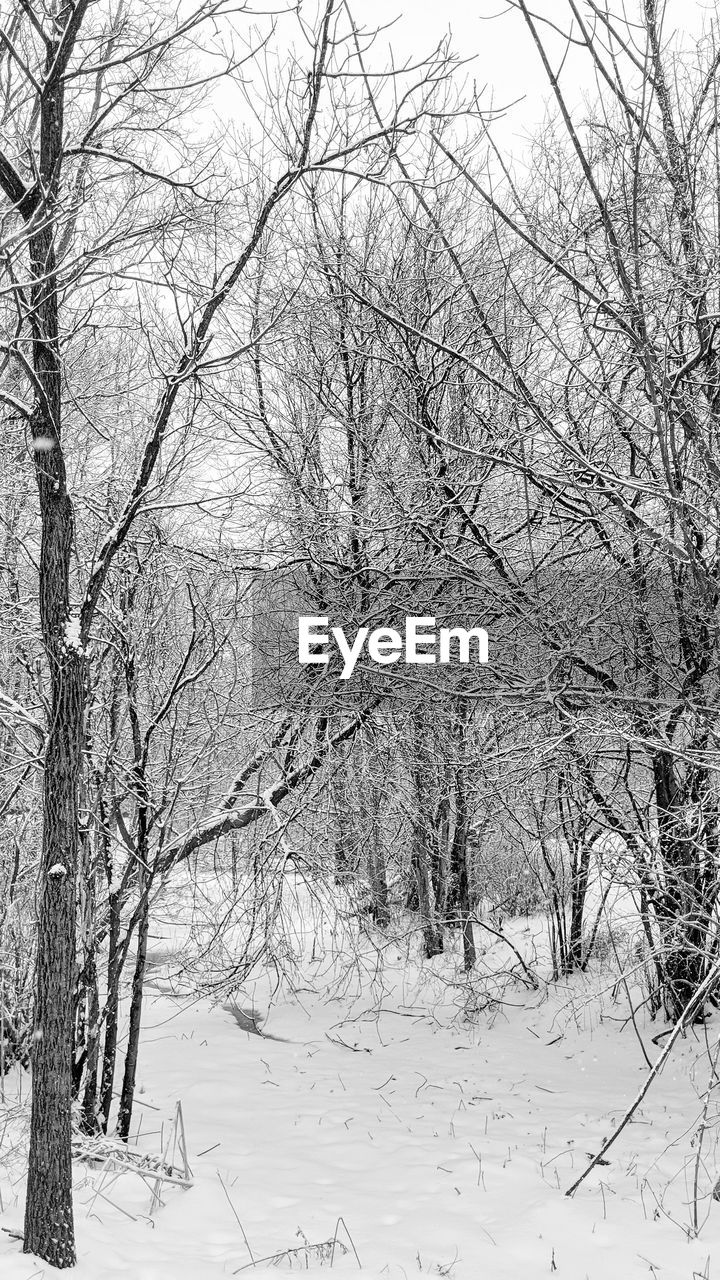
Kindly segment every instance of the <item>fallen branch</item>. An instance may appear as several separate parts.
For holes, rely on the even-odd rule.
[[[568,1189],[564,1194],[570,1198],[596,1165],[601,1163],[606,1153],[615,1142],[632,1118],[670,1054],[674,1045],[690,1019],[702,1005],[720,975],[720,960],[710,970],[698,989],[688,1002],[673,1028],[667,1043],[651,1069],[643,1085],[615,1131],[604,1143],[580,1176]]]

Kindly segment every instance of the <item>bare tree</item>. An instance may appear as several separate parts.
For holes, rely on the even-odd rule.
[[[161,477],[172,474],[183,424],[196,424],[203,408],[200,386],[226,368],[253,339],[237,337],[230,314],[278,207],[298,191],[307,173],[346,165],[363,152],[380,169],[390,162],[389,135],[394,144],[412,129],[446,68],[442,59],[416,78],[418,91],[380,123],[356,101],[323,111],[323,95],[342,97],[342,40],[334,0],[324,6],[316,32],[299,19],[310,69],[291,59],[276,107],[282,124],[275,156],[256,182],[257,199],[246,204],[243,233],[220,219],[224,196],[208,166],[208,153],[183,144],[175,120],[188,72],[182,63],[198,32],[238,21],[218,2],[206,0],[183,16],[122,4],[110,13],[79,0],[72,6],[53,5],[41,14],[21,2],[12,7],[2,30],[5,146],[0,157],[5,283],[5,381],[1,397],[10,416],[28,429],[38,492],[38,606],[48,677],[48,722],[43,774],[43,852],[38,881],[38,936],[30,1157],[24,1247],[61,1268],[74,1263],[70,1146],[77,864],[80,853],[79,799],[87,702],[88,648],[116,560]],[[113,413],[135,425],[135,473],[114,488],[111,519],[105,523],[73,491],[77,439],[84,431],[86,404],[110,453],[114,439],[100,427],[86,387],[78,387],[70,354],[79,355],[90,325],[134,308],[127,288],[113,314],[103,300],[109,281],[126,277],[127,270],[146,279],[154,301],[139,294],[130,346],[146,339],[146,356],[155,370],[138,396],[128,383],[117,388]],[[218,76],[202,72],[194,78],[195,97]],[[239,60],[226,53],[221,75],[234,76]],[[160,858],[166,868],[182,849],[178,846]],[[173,317],[162,299],[167,285],[171,288]],[[191,232],[205,247],[188,248]]]

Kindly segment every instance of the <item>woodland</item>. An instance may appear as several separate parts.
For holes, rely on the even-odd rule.
[[[665,1063],[695,1047],[705,1066],[689,1127],[694,1165],[686,1239],[710,1230],[720,1167],[702,1154],[715,1131],[720,983],[720,611],[720,34],[713,3],[679,36],[661,1],[562,0],[550,6],[510,0],[546,82],[547,111],[514,157],[495,141],[503,114],[451,37],[416,60],[391,55],[392,31],[367,26],[360,0],[263,6],[215,0],[3,0],[0,27],[0,1160],[23,1180],[7,1248],[13,1264],[72,1268],[79,1259],[72,1182],[88,1151],[136,1151],[146,1025],[161,973],[163,997],[233,1008],[240,1029],[259,1034],[244,997],[256,980],[293,994],[333,925],[333,963],[342,970],[381,967],[394,948],[458,999],[450,1025],[478,1025],[509,1003],[612,991],[616,1034],[638,1059],[618,1085],[618,1148],[639,1094],[663,1099]],[[378,665],[362,652],[348,680],[335,647],[325,667],[298,663],[298,618],[327,618],[349,635],[431,616],[439,627],[487,630],[488,662]],[[571,1189],[567,1214],[596,1181],[607,1128],[553,1196]],[[338,1232],[332,1250],[286,1249],[287,1264],[337,1266]],[[580,70],[583,94],[565,89],[566,61]]]

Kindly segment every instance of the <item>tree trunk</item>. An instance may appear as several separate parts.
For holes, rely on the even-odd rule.
[[[95,869],[88,827],[82,827],[79,832],[79,853],[77,906],[79,921],[79,936],[81,957],[78,962],[80,969],[76,985],[74,1050],[73,1061],[73,1100],[78,1098],[86,1065],[93,1026],[93,1008],[98,1002],[96,952]],[[89,796],[81,793],[81,809],[87,813],[90,805]],[[85,736],[86,751],[88,746],[88,734],[86,725]]]
[[[715,868],[717,835],[715,806],[710,799],[711,790],[703,770],[690,768],[689,776],[680,779],[674,761],[665,753],[658,753],[653,761],[659,841],[663,872],[664,890],[657,905],[661,938],[664,1006],[668,1018],[676,1022],[706,975],[711,925],[718,892]],[[706,814],[701,829],[691,829],[689,822],[693,814],[704,810]]]
[[[413,823],[413,850],[412,865],[422,926],[426,958],[430,958],[442,952],[444,947],[442,924],[438,918],[430,843],[432,819],[428,802],[428,790],[429,762],[425,735],[426,729],[420,712],[413,713],[413,747],[411,767],[415,794],[415,817]]]
[[[380,928],[386,928],[390,923],[390,916],[385,851],[382,836],[381,818],[384,802],[381,789],[375,785],[371,785],[372,808],[369,816],[371,825],[369,859],[369,876],[371,889],[373,918]]]
[[[110,923],[105,1022],[105,1031],[99,1107],[99,1121],[103,1132],[107,1132],[111,1107],[117,1046],[120,977],[122,970],[120,945],[119,944],[120,922],[119,915],[120,911],[119,896],[115,893],[110,895]]]
[[[72,1065],[75,970],[75,876],[77,852],[77,787],[80,763],[84,692],[82,667],[78,654],[69,651],[62,656],[57,645],[57,661],[52,670],[52,715],[44,771],[44,834],[38,893],[38,943],[32,1063],[32,1098],[29,1166],[23,1248],[61,1269],[75,1264],[71,1148]],[[45,596],[53,595],[53,583],[45,582]]]
[[[583,939],[584,911],[589,877],[590,846],[583,840],[578,857],[576,853],[571,872],[571,890],[570,921],[568,951],[569,972],[584,968]]]
[[[143,888],[145,898],[138,926],[138,943],[136,961],[133,979],[128,1040],[121,1097],[117,1125],[117,1135],[126,1142],[130,1132],[139,1048],[144,981],[146,964],[149,923],[149,903],[147,891]]]
[[[416,842],[413,857],[413,869],[417,890],[426,958],[430,958],[443,952],[444,946],[442,926],[438,921],[428,852],[421,833],[416,831]]]
[[[50,713],[43,777],[43,837],[38,888],[38,933],[32,1066],[33,1076],[29,1161],[23,1249],[60,1268],[75,1265],[71,1148],[72,1060],[75,975],[76,885],[78,846],[78,798],[85,706],[84,663],[78,630],[68,628],[70,617],[69,579],[73,540],[73,515],[61,442],[61,365],[59,339],[59,308],[53,223],[62,148],[63,94],[59,41],[48,42],[46,58],[48,77],[43,91],[37,199],[46,202],[29,237],[34,372],[38,390],[30,421],[41,522],[39,605],[43,641],[49,669]],[[81,22],[84,6],[78,5],[72,19]],[[31,226],[36,207],[23,211]]]
[[[468,826],[469,822],[466,789],[463,770],[460,766],[455,772],[454,784],[455,798],[455,827],[450,855],[452,898],[451,905],[462,928],[464,969],[469,972],[474,966],[477,960],[470,904],[468,865]]]
[[[87,1050],[85,1064],[85,1087],[82,1105],[82,1129],[86,1134],[95,1134],[98,1128],[97,1109],[100,1021],[100,1006],[98,989],[97,966],[93,958],[91,972],[88,977],[87,1038]]]
[[[339,884],[345,884],[355,869],[353,865],[351,833],[349,827],[347,807],[348,799],[341,781],[340,773],[335,773],[331,782],[331,791],[333,803],[334,825],[335,882]]]
[[[100,868],[104,866],[108,887],[112,879],[112,866],[111,847],[101,783],[97,779],[94,803],[97,809],[97,843],[95,853],[95,865],[90,867],[89,873],[92,877],[87,890],[91,897],[91,919],[86,923],[88,957],[86,964],[87,1015],[86,1019],[87,1037],[85,1067],[85,1085],[82,1102],[81,1123],[83,1131],[88,1134],[96,1134],[99,1128],[98,1115],[98,1081],[100,1037],[104,1016],[101,1012],[97,955],[96,883],[95,876],[100,874]],[[115,729],[115,710],[113,697],[111,704],[111,735]],[[111,903],[110,930],[112,940],[113,916]]]

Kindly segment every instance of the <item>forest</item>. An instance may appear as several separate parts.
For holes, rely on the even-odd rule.
[[[0,1266],[14,1280],[74,1267],[81,1280],[332,1270],[397,1280],[424,1272],[464,1280],[540,1277],[709,1280],[720,1260],[720,20],[716,2],[567,0],[450,6],[504,29],[508,67],[521,37],[542,86],[543,110],[509,147],[506,104],[476,78],[472,51],[450,34],[426,39],[419,4],[373,22],[353,0],[1,0],[0,50]]]

